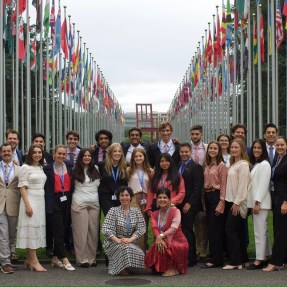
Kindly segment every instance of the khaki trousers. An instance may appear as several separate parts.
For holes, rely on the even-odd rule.
[[[96,262],[96,256],[98,243],[99,233],[100,205],[87,206],[83,206],[72,203],[71,210],[72,226],[74,245],[75,252],[76,258],[76,262],[78,265],[83,263],[87,263],[91,264]]]

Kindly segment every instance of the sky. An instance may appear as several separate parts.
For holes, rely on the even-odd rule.
[[[220,6],[219,11],[221,19],[221,0],[87,0],[61,0],[61,6],[67,5],[67,16],[71,14],[71,22],[76,24],[76,30],[80,30],[80,34],[93,56],[115,96],[125,112],[135,112],[135,103],[153,103],[153,111],[166,112],[169,107],[182,80],[200,41],[205,34],[205,30],[213,19],[212,15],[216,13],[216,5]]]

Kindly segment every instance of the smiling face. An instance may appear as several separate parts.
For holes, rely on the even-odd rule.
[[[263,152],[262,147],[259,143],[255,143],[253,146],[253,150],[252,151],[255,158],[257,160],[262,156]]]
[[[169,207],[171,202],[167,195],[163,193],[162,193],[158,195],[157,200],[157,204],[159,207],[160,208],[167,208]]]
[[[54,154],[54,160],[59,163],[63,163],[65,161],[66,155],[66,148],[64,148],[60,147],[59,149],[58,147]]]
[[[230,144],[229,139],[225,136],[221,136],[218,141],[221,146],[222,150],[227,150]]]
[[[136,130],[132,130],[130,133],[129,138],[130,141],[133,146],[136,146],[140,144],[141,140],[140,132]]]
[[[215,160],[219,153],[219,149],[217,145],[218,144],[212,143],[211,143],[208,148],[208,155],[210,156],[211,160]]]
[[[41,137],[36,137],[33,142],[33,144],[36,144],[41,146],[42,148],[43,150],[45,146],[45,142],[43,138]]]
[[[242,153],[240,145],[238,142],[232,142],[230,152],[231,155],[237,160],[241,158],[241,151]]]
[[[41,148],[37,147],[35,147],[32,154],[32,159],[34,164],[38,164],[40,160],[41,160],[43,155],[42,152]]]
[[[238,127],[232,135],[234,139],[240,139],[244,140],[245,138],[245,132],[244,128],[240,127]]]
[[[69,148],[69,149],[74,150],[76,147],[77,149],[78,142],[79,144],[79,139],[75,136],[71,134],[70,134],[67,139],[67,144]]]
[[[172,133],[171,127],[168,124],[166,127],[161,129],[160,132],[161,138],[163,142],[168,143],[170,141]]]
[[[19,143],[19,139],[17,134],[15,133],[9,133],[7,136],[7,143],[11,145],[13,151],[14,151]]]
[[[5,146],[2,146],[1,152],[1,156],[4,162],[6,163],[10,163],[12,160],[13,153],[12,149],[13,148],[9,145]]]
[[[284,139],[283,138],[279,138],[278,140],[277,138],[276,145],[276,151],[278,152],[279,156],[281,156],[285,155],[287,147],[287,145]]]
[[[112,157],[111,155],[112,161],[116,162],[120,161],[123,154],[122,155],[122,151],[120,147],[115,147],[112,152]]]
[[[107,149],[109,147],[110,143],[109,137],[105,134],[100,134],[99,136],[98,145],[103,149]]]
[[[89,165],[92,159],[91,154],[89,151],[86,151],[83,156],[83,164],[85,165]]]
[[[143,153],[141,152],[136,152],[134,158],[135,163],[138,165],[142,164],[143,163],[145,158]]]
[[[131,201],[131,197],[128,191],[126,190],[122,192],[119,195],[119,200],[122,206],[124,207],[129,205]]]
[[[199,130],[192,130],[190,131],[191,139],[192,143],[197,144],[199,144],[201,140],[202,136],[202,132]]]
[[[164,171],[168,171],[170,166],[170,162],[164,157],[163,156],[160,160],[160,161],[159,165],[162,170]]]
[[[266,130],[265,134],[264,132],[264,138],[269,146],[273,146],[275,143],[278,135],[276,130],[277,129],[273,127],[269,127]]]
[[[191,149],[185,146],[181,146],[183,147],[180,147],[180,157],[181,161],[186,161],[190,159],[192,155]]]

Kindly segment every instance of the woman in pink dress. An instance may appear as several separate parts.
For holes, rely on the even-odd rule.
[[[166,188],[162,188],[157,191],[157,205],[161,208],[151,214],[151,221],[152,229],[155,239],[155,240],[145,257],[145,267],[150,268],[154,271],[162,274],[162,276],[174,276],[178,274],[184,274],[187,272],[188,262],[188,253],[189,247],[188,242],[183,233],[180,225],[181,219],[181,212],[176,208],[171,206],[171,195],[170,190]]]

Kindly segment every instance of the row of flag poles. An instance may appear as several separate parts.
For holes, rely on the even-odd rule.
[[[82,146],[88,146],[94,142],[95,131],[104,128],[111,130],[116,141],[122,139],[124,131],[123,125],[124,119],[124,114],[120,105],[88,47],[80,35],[80,31],[76,31],[75,23],[71,23],[71,16],[66,17],[66,6],[62,12],[59,0],[58,9],[55,5],[55,0],[46,0],[45,4],[40,0],[1,0],[0,15],[0,40],[0,115],[1,119],[0,132],[0,143],[4,143],[4,135],[7,128],[12,128],[20,131],[22,150],[30,146],[32,133],[39,132],[46,134],[46,147],[49,151],[58,143],[65,143],[65,134],[72,129],[80,132]],[[30,9],[36,9],[36,21],[30,18]],[[12,88],[7,86],[10,77],[12,77]],[[9,63],[12,68],[12,73],[7,72]]]
[[[189,127],[193,124],[202,124],[204,128],[205,140],[213,140],[221,133],[229,133],[232,125],[239,122],[247,125],[248,134],[247,143],[251,145],[253,138],[262,137],[264,124],[272,122],[277,125],[281,134],[285,134],[286,122],[281,123],[283,118],[287,119],[286,95],[279,94],[277,85],[287,85],[282,79],[287,78],[287,71],[284,76],[278,68],[282,59],[280,55],[284,54],[283,60],[286,64],[287,47],[286,43],[286,52],[280,47],[284,39],[284,32],[282,14],[287,16],[287,1],[273,0],[259,1],[251,0],[236,0],[232,3],[228,0],[223,0],[220,15],[218,5],[212,22],[208,26],[199,42],[190,64],[168,110],[169,117],[178,132],[178,136],[180,140],[188,138]],[[265,18],[262,12],[263,8],[267,12]]]

